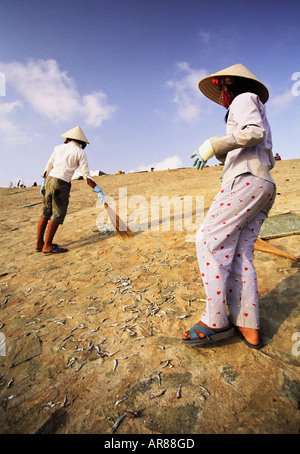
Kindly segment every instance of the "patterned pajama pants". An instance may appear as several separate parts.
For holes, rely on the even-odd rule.
[[[233,324],[243,327],[259,329],[259,315],[257,281],[253,260],[254,245],[263,222],[267,216],[274,202],[276,191],[275,185],[269,181],[258,178],[249,173],[244,173],[225,184],[216,196],[197,234],[196,241],[197,254],[201,274],[206,294],[206,306],[201,321],[211,328],[225,328],[229,324],[228,317]]]

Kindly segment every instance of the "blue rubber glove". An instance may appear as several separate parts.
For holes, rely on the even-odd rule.
[[[46,179],[44,176],[40,191],[40,193],[44,198],[45,194],[45,185]]]
[[[93,188],[93,192],[96,192],[98,196],[98,199],[102,201],[104,204],[105,202],[105,197],[103,192],[101,188],[97,185]]]

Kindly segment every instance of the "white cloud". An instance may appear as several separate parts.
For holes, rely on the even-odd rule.
[[[97,127],[101,125],[102,121],[109,119],[114,112],[115,112],[116,108],[115,106],[109,106],[106,102],[106,97],[105,93],[101,92],[97,92],[92,94],[83,96],[82,99],[82,111],[85,116],[87,125]]]
[[[270,100],[270,105],[277,110],[283,110],[289,107],[290,103],[292,102],[295,97],[293,95],[292,90],[289,90],[284,93],[275,97]]]
[[[144,171],[150,171],[152,167],[156,171],[158,171],[172,169],[178,168],[182,166],[182,162],[179,156],[175,155],[174,156],[168,157],[163,160],[159,162],[155,162],[151,164],[138,166],[138,168],[134,170],[130,170],[129,173],[133,172]]]
[[[20,96],[37,112],[55,122],[62,121],[71,121],[76,118],[81,117],[86,124],[92,127],[98,127],[115,112],[116,106],[109,105],[106,99],[106,95],[101,91],[95,92],[91,94],[81,95],[78,91],[74,79],[65,72],[60,69],[58,63],[54,60],[30,60],[25,64],[17,62],[7,63],[1,63],[1,70],[6,76],[6,80],[7,84],[13,84]]]
[[[28,139],[23,132],[18,126],[14,120],[14,115],[18,108],[23,108],[22,104],[18,99],[17,101],[5,103],[0,102],[0,132],[2,137],[8,144],[12,144],[14,145],[19,144],[23,144]]]
[[[187,62],[181,62],[177,64],[177,69],[176,74],[180,74],[180,78],[175,78],[171,80],[167,81],[167,86],[174,90],[174,94],[173,101],[176,106],[176,118],[189,122],[193,121],[199,118],[199,115],[201,111],[201,106],[202,98],[198,86],[199,81],[204,77],[207,76],[207,72],[203,70],[192,69]]]

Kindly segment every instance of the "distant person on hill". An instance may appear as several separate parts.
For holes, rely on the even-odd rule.
[[[281,156],[277,153],[275,155],[275,160],[281,160]]]
[[[207,160],[215,156],[224,163],[222,188],[215,197],[196,238],[196,246],[200,270],[206,294],[206,307],[199,323],[184,334],[184,343],[191,345],[200,345],[232,336],[236,331],[249,347],[258,349],[263,346],[259,331],[259,313],[257,281],[253,260],[254,246],[262,224],[274,202],[276,187],[270,172],[275,163],[272,151],[271,133],[264,106],[269,96],[268,90],[243,64],[237,64],[209,76],[199,82],[199,88],[208,98],[228,109],[226,116],[226,135],[213,137],[205,141],[192,156],[195,160],[194,164],[197,169],[203,169]],[[227,315],[226,302],[229,314]]]
[[[65,138],[64,144],[56,146],[46,166],[43,176],[43,183],[40,191],[43,196],[43,204],[42,213],[38,224],[37,233],[36,251],[50,254],[67,252],[68,249],[60,247],[56,244],[53,244],[53,240],[58,227],[62,224],[67,213],[72,177],[76,169],[80,167],[81,171],[89,186],[98,194],[98,198],[104,203],[105,199],[101,189],[90,176],[87,157],[84,151],[85,147],[89,143],[81,128],[78,126],[61,135]],[[44,235],[48,224],[45,242]]]

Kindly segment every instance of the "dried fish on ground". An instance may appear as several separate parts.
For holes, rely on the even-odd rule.
[[[159,312],[160,308],[156,303],[151,303],[150,306],[147,307],[146,315],[149,316],[149,315],[154,316]]]
[[[86,361],[84,361],[76,370],[75,368],[75,372],[76,372],[80,371],[82,367],[86,364]]]
[[[12,385],[14,381],[14,377],[13,376],[9,382],[8,381],[7,388],[10,388]]]
[[[41,407],[41,410],[46,407],[48,407],[52,408],[57,405],[61,403],[62,402],[58,402],[54,403],[53,401],[50,401],[48,402]]]
[[[199,385],[202,390],[203,388],[204,392],[205,390],[207,394],[210,395],[210,393],[207,389],[207,387],[206,389],[203,385]]]
[[[178,391],[177,390],[176,396],[178,399],[181,398],[181,391],[182,385],[180,384]]]
[[[70,367],[76,362],[76,358],[72,357],[73,358],[70,358],[65,368],[69,368]]]
[[[126,417],[127,413],[125,413],[119,418],[118,419],[113,426],[111,430],[113,434],[115,432],[120,424],[124,419]]]
[[[115,403],[115,407],[116,406],[128,399],[128,397],[125,397],[121,399],[116,401]]]
[[[75,331],[77,329],[83,329],[87,327],[83,324],[78,324],[80,325],[76,326],[70,330],[71,333]]]
[[[166,389],[165,389],[160,392],[149,397],[149,399],[151,399],[159,397],[163,395],[166,391]]]
[[[118,365],[118,360],[116,359],[113,360],[114,364],[113,371],[114,373]]]
[[[91,333],[96,332],[99,330],[99,325],[97,328],[93,329],[90,331]]]
[[[157,373],[159,374],[157,374],[159,386],[161,385],[161,376],[162,372],[161,371]]]
[[[61,406],[65,408],[71,405],[75,400],[78,396],[73,397],[70,401],[71,402],[67,402],[67,394],[66,394],[64,399],[61,405]]]
[[[109,357],[114,355],[120,351],[121,350],[118,350],[112,353],[109,353],[105,352],[105,355]]]

